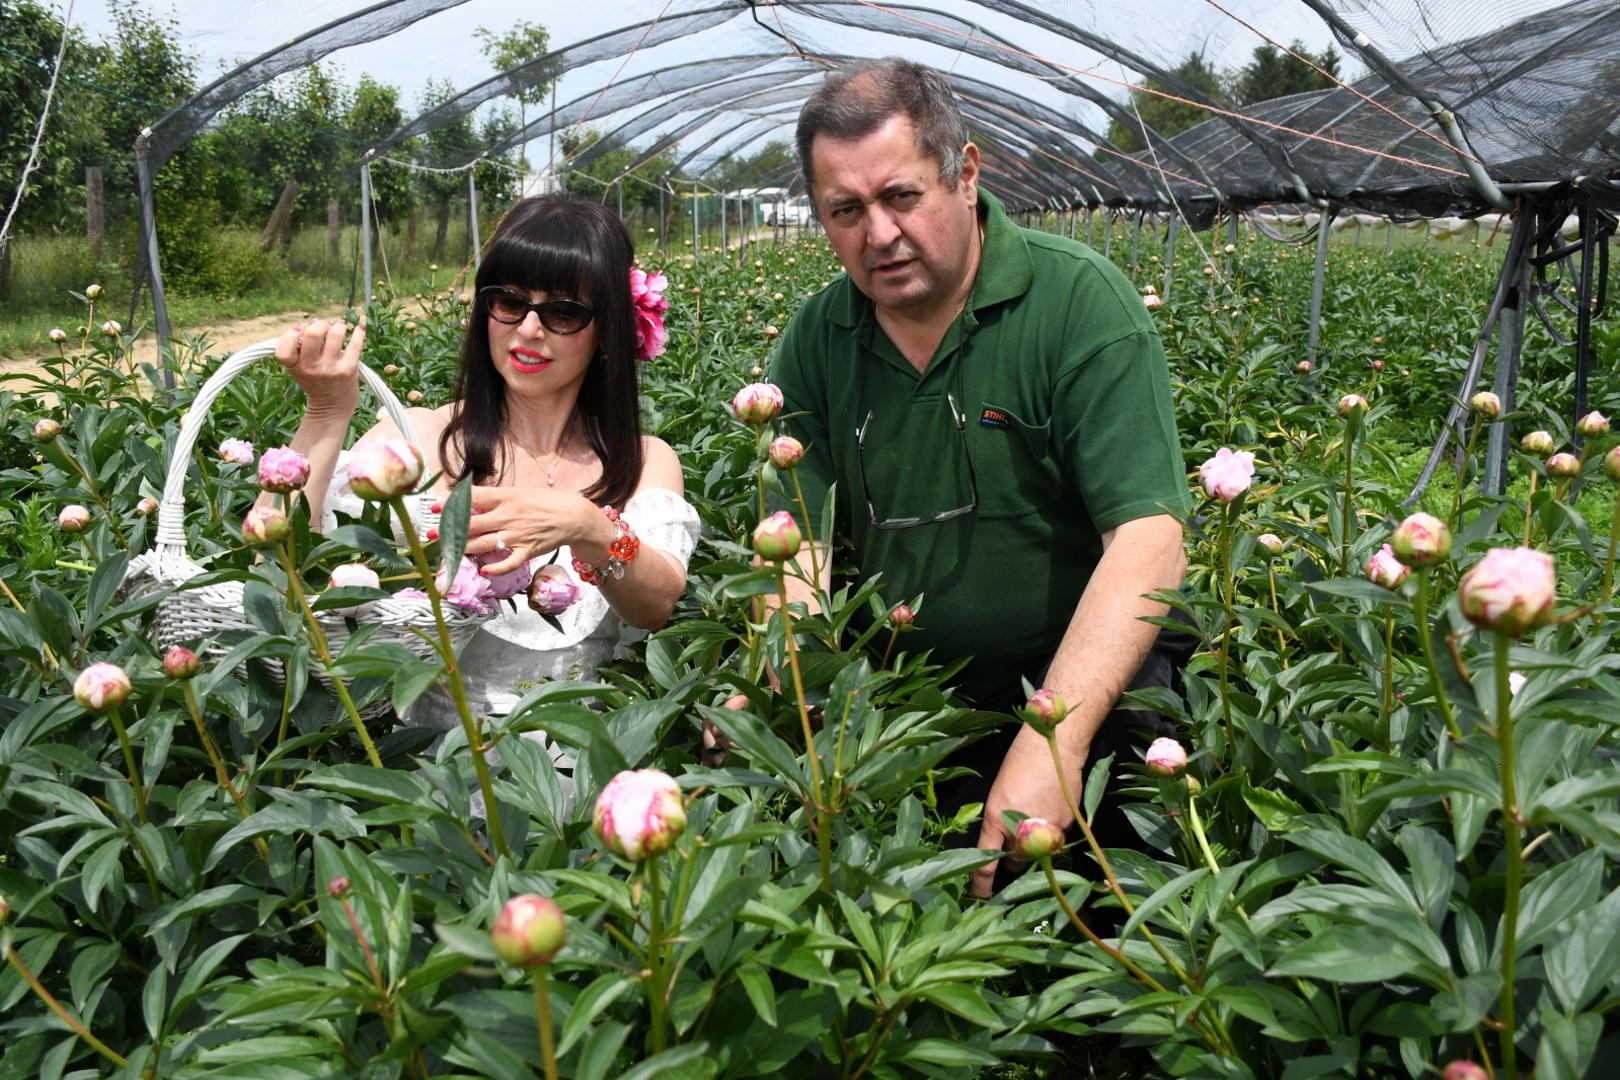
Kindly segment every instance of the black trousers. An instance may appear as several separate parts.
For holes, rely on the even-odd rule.
[[[1142,841],[1123,812],[1117,793],[1125,784],[1122,766],[1137,762],[1136,749],[1160,737],[1177,737],[1175,724],[1154,711],[1116,706],[1105,718],[1090,746],[1088,765],[1112,754],[1115,758],[1108,785],[1090,826],[1102,848],[1142,848]],[[939,784],[935,789],[941,817],[948,820],[964,805],[986,800],[1001,763],[1022,724],[1013,721],[947,757],[942,765],[969,767],[979,775],[962,776]],[[1189,630],[1161,628],[1154,644],[1126,690],[1161,687],[1181,692],[1183,669],[1198,647],[1198,637]],[[1067,840],[1068,852],[1078,855],[1065,867],[1090,878],[1096,873],[1092,859],[1077,852],[1075,844],[1082,842],[1077,826],[1071,826]],[[974,827],[946,838],[946,847],[975,847],[979,828]],[[1008,860],[1001,860],[994,887],[999,890],[1018,873]],[[1172,608],[1171,616],[1185,622],[1185,617]],[[1001,703],[1009,710],[1017,703]]]

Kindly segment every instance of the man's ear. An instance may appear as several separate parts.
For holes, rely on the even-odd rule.
[[[977,203],[977,180],[979,175],[980,155],[978,149],[975,144],[970,141],[963,147],[964,161],[960,183],[969,190],[965,193],[972,197],[971,201]]]

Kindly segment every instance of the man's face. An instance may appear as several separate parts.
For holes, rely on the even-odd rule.
[[[870,134],[856,139],[837,139],[818,133],[810,144],[817,210],[836,253],[856,286],[879,308],[923,318],[936,306],[950,306],[968,273],[976,226],[977,149],[969,143],[962,178],[953,191],[939,179],[939,163],[920,151],[911,120],[898,114]]]

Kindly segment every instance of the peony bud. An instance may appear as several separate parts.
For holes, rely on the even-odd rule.
[[[1610,423],[1607,417],[1600,412],[1594,410],[1581,418],[1577,423],[1577,430],[1582,436],[1590,438],[1606,433],[1610,430]]]
[[[1366,576],[1374,583],[1391,590],[1398,588],[1408,576],[1409,570],[1396,556],[1390,544],[1386,543],[1371,557],[1366,565]]]
[[[527,600],[530,607],[540,614],[554,617],[560,615],[580,599],[581,589],[569,576],[563,567],[554,564],[541,567],[533,576],[528,587]]]
[[[401,368],[396,364],[391,363],[384,366],[382,371],[385,376],[391,377],[397,374]]]
[[[1611,480],[1620,481],[1620,444],[1605,453],[1603,460],[1603,470]]]
[[[81,533],[89,526],[91,519],[90,511],[84,506],[77,504],[70,504],[62,509],[59,514],[58,521],[59,528],[64,532],[73,533]]]
[[[287,493],[300,489],[307,482],[310,472],[310,462],[304,454],[291,448],[274,448],[264,452],[259,461],[258,482],[261,489],[272,492]]]
[[[1578,476],[1581,471],[1581,462],[1577,457],[1567,452],[1553,454],[1546,464],[1547,473],[1551,476],[1562,478]]]
[[[1035,862],[1055,856],[1062,851],[1064,844],[1063,831],[1044,818],[1030,817],[1020,821],[1014,839],[1014,855],[1025,862]]]
[[[566,920],[561,909],[551,898],[535,894],[524,894],[512,898],[505,904],[492,925],[490,935],[496,954],[504,961],[514,966],[527,969],[548,964],[566,941]]]
[[[802,537],[798,526],[792,515],[785,511],[776,511],[761,521],[753,533],[753,545],[757,554],[766,561],[778,562],[795,557],[800,549]]]
[[[291,533],[291,524],[286,515],[280,509],[272,507],[255,507],[248,512],[243,521],[242,531],[244,539],[250,546],[264,546],[283,542]]]
[[[411,492],[420,480],[425,466],[421,452],[407,440],[384,437],[361,439],[353,449],[349,464],[349,474],[352,491],[364,499],[378,501],[391,499]]]
[[[381,587],[380,578],[372,568],[362,563],[341,564],[334,568],[329,578],[329,588],[344,588],[355,587],[376,589]],[[334,613],[347,618],[362,618],[374,608],[374,602],[365,602],[358,605],[331,609]]]
[[[54,343],[60,344],[66,341],[68,336],[66,332],[60,328],[54,328],[49,331],[49,339]]]
[[[351,890],[351,880],[345,876],[339,875],[330,879],[327,884],[327,893],[329,897],[340,900],[345,898]]]
[[[767,338],[773,339],[779,336],[780,330],[774,325],[767,325],[764,330],[764,333]],[[779,299],[782,294],[777,294]]]
[[[90,300],[95,300],[101,295],[102,287],[98,284],[92,283],[86,287],[85,294],[86,298]]]
[[[101,662],[90,665],[79,675],[74,685],[74,695],[79,704],[88,711],[101,713],[118,707],[126,700],[132,689],[130,679],[123,669],[116,664]]]
[[[255,455],[254,448],[251,443],[244,440],[232,438],[224,441],[220,444],[218,451],[219,457],[226,463],[246,465],[253,463]]]
[[[1018,711],[1021,718],[1043,735],[1049,735],[1067,716],[1067,704],[1064,698],[1049,688],[1040,688],[1035,691]]]
[[[902,631],[911,628],[914,622],[914,612],[906,603],[894,605],[888,616],[889,625],[896,631]]]
[[[1340,416],[1348,418],[1354,415],[1364,415],[1369,407],[1367,399],[1359,394],[1345,394],[1339,401],[1337,408]]]
[[[1416,568],[1429,566],[1448,558],[1452,545],[1452,536],[1447,524],[1426,512],[1416,512],[1402,521],[1393,535],[1391,544],[1396,558],[1406,566]]]
[[[1521,439],[1520,446],[1527,453],[1545,458],[1553,453],[1557,446],[1549,432],[1539,430],[1528,433]]]
[[[1270,555],[1275,556],[1281,554],[1284,549],[1284,541],[1274,533],[1266,532],[1259,535],[1256,539],[1257,544]]]
[[[792,436],[781,436],[771,442],[768,449],[769,459],[776,468],[786,470],[795,468],[803,458],[804,448],[801,442]]]
[[[121,324],[115,320],[108,320],[101,325],[101,329],[102,333],[110,337],[117,337],[121,334],[122,330]]]
[[[150,496],[145,496],[140,499],[136,506],[135,510],[138,515],[142,517],[148,516],[159,508],[158,500]]]
[[[1370,362],[1374,371],[1382,371],[1385,366],[1385,362],[1380,359],[1376,359]]]
[[[1459,605],[1464,615],[1480,627],[1516,636],[1542,625],[1551,614],[1556,598],[1556,575],[1551,555],[1526,547],[1493,549],[1462,578],[1458,591]]]
[[[1306,359],[1298,362],[1295,369],[1301,374],[1309,374],[1313,369],[1312,361]]]
[[[1230,503],[1247,491],[1251,485],[1254,469],[1252,452],[1231,450],[1223,447],[1200,467],[1200,475],[1206,494],[1224,503]]]
[[[1459,1059],[1448,1063],[1442,1073],[1442,1080],[1487,1080],[1488,1075],[1482,1067],[1471,1061]]]
[[[421,391],[412,389],[406,395],[406,399],[409,404],[417,404],[424,400],[424,396]]]
[[[11,910],[9,905],[4,896],[0,896],[0,926],[3,926],[7,921]]]
[[[783,395],[778,387],[771,383],[757,382],[743,387],[733,398],[733,410],[738,420],[757,427],[768,422],[780,412],[784,403]]]
[[[162,661],[163,672],[169,678],[179,680],[188,680],[196,675],[200,666],[199,657],[190,649],[179,644],[169,648],[164,654]]]
[[[686,826],[686,813],[678,784],[665,773],[654,769],[622,771],[613,777],[597,799],[593,813],[593,827],[611,852],[632,861],[639,861],[669,849]]]
[[[60,435],[61,429],[60,423],[53,419],[43,418],[35,422],[33,429],[33,436],[36,441],[43,443],[52,441]]]
[[[1187,766],[1188,758],[1186,751],[1178,741],[1172,738],[1161,737],[1156,739],[1150,744],[1145,757],[1145,764],[1148,771],[1156,775],[1167,777],[1175,777]]]
[[[1143,296],[1144,306],[1149,310],[1153,310],[1162,306],[1162,298],[1155,293],[1149,293]]]
[[[1477,414],[1485,418],[1494,418],[1500,415],[1502,408],[1500,398],[1495,393],[1488,391],[1481,391],[1473,396],[1470,400],[1470,407]]]

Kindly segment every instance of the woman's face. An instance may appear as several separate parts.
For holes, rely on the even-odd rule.
[[[583,329],[570,333],[547,329],[538,312],[529,309],[515,325],[496,319],[493,312],[499,307],[513,313],[520,309],[512,301],[546,302],[556,300],[584,300],[561,293],[550,293],[509,285],[503,287],[509,303],[500,305],[497,297],[486,297],[488,332],[492,362],[512,392],[521,395],[553,393],[580,384],[596,351],[599,328],[594,317]],[[565,331],[578,314],[577,310],[558,310],[546,320]]]

